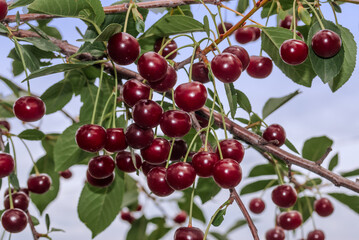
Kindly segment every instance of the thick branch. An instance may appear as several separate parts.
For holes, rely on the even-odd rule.
[[[28,219],[28,224],[29,222],[30,227],[33,237],[34,240],[38,240],[39,239],[39,235],[40,235],[36,230],[32,221],[31,216],[29,212],[30,211],[26,211]]]

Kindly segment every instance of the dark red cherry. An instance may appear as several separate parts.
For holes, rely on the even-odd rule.
[[[263,212],[265,208],[265,204],[263,200],[260,198],[255,198],[250,201],[249,206],[250,211],[256,214],[259,214]]]
[[[203,240],[204,236],[204,234],[199,228],[193,227],[182,227],[177,229],[174,236],[174,240]]]
[[[210,81],[208,75],[209,72],[207,66],[202,62],[197,62],[199,63],[194,63],[192,66],[192,77],[193,81],[201,82],[202,83],[206,83]]]
[[[24,96],[16,100],[13,107],[13,111],[16,117],[21,120],[25,122],[32,122],[40,120],[44,115],[46,111],[46,108],[44,103],[40,98],[32,96]]]
[[[226,53],[231,53],[238,57],[242,63],[243,69],[242,71],[246,70],[249,64],[250,59],[248,53],[243,47],[238,46],[234,45],[236,46],[230,46],[223,50],[223,53],[228,52]]]
[[[266,240],[285,240],[285,233],[281,227],[276,227],[267,231],[265,236],[266,238]]]
[[[67,170],[59,172],[60,176],[64,178],[65,179],[70,179],[72,177],[72,173],[68,168]]]
[[[136,162],[136,168],[134,165],[134,159],[132,159],[132,157],[131,152],[125,151],[121,151],[123,152],[119,152],[116,157],[116,164],[119,169],[125,172],[135,172],[136,170],[141,168],[142,162],[141,157],[136,153],[134,153],[134,157]]]
[[[225,30],[224,29],[222,23],[219,23],[218,25],[218,29],[220,34],[223,34],[231,28],[233,27],[233,24],[226,22],[224,22]]]
[[[121,219],[130,223],[131,225],[132,223],[135,219],[131,212],[127,211],[121,211]]]
[[[326,217],[332,214],[334,210],[334,208],[330,200],[326,198],[320,198],[320,199],[315,201],[314,205],[314,209],[318,214],[319,215],[323,217]]]
[[[140,53],[140,46],[138,42],[133,36],[129,34],[124,32],[120,32],[120,33],[115,34],[109,39],[107,49],[108,49],[108,53],[112,60],[116,63],[120,65],[128,65],[134,62],[138,57]]]
[[[172,89],[175,85],[177,81],[177,74],[175,70],[172,66],[168,65],[167,70],[167,71],[164,77],[158,81],[154,82],[149,82],[150,87],[154,90],[161,93],[166,92]]]
[[[15,192],[21,192],[28,196],[29,196],[29,190],[26,188],[21,188],[17,191],[15,189],[11,188],[12,195],[13,194],[17,193]],[[4,193],[4,197],[8,196],[9,192],[9,189],[7,188]]]
[[[35,174],[34,174],[29,177],[27,182],[28,190],[33,193],[40,194],[46,193],[50,188],[52,183],[51,178],[46,174],[42,173],[37,175]]]
[[[160,127],[162,131],[166,136],[171,137],[182,137],[188,133],[190,131],[191,127],[191,119],[188,113],[185,112],[181,110],[167,110],[162,116],[160,122]]]
[[[189,187],[193,184],[196,177],[196,173],[194,168],[193,168],[191,164],[184,162],[176,162],[168,167],[167,170],[166,175],[166,179],[168,183],[173,189],[178,190],[183,190]]]
[[[206,178],[212,176],[213,174],[213,170],[214,166],[219,160],[219,158],[215,153],[202,151],[195,154],[192,159],[192,164],[198,176]]]
[[[177,49],[177,45],[175,41],[173,40],[171,40],[167,45],[166,43],[168,40],[169,39],[165,39],[161,38],[156,40],[154,47],[155,52],[157,52],[158,53],[161,48],[165,43],[166,45],[163,49],[161,54],[164,58],[165,57],[173,51]],[[177,55],[177,51],[176,51],[166,58],[173,60]]]
[[[0,21],[3,21],[7,15],[8,9],[7,3],[6,0],[0,0]]]
[[[176,88],[174,92],[174,96],[175,102],[179,108],[187,112],[197,111],[198,110],[203,107],[207,99],[207,92],[206,88],[202,83],[193,81],[195,82],[193,82],[183,83]]]
[[[187,218],[187,213],[184,211],[182,211],[176,215],[174,219],[173,219],[175,223],[181,224],[185,222]]]
[[[319,230],[314,230],[310,232],[309,232],[307,236],[307,240],[325,240],[325,235],[323,231]]]
[[[133,123],[129,126],[128,127],[125,134],[127,144],[131,147],[135,149],[141,149],[149,146],[152,142],[154,138],[154,133],[152,129],[144,129]]]
[[[174,189],[170,187],[166,180],[166,168],[162,167],[156,167],[152,169],[151,169],[147,175],[147,183],[150,190],[156,195],[162,197],[168,196],[174,192]]]
[[[11,233],[17,233],[22,231],[26,228],[28,221],[27,215],[26,214],[23,210],[19,209],[7,209],[2,215],[1,219],[2,225],[6,231],[10,232]]]
[[[165,59],[160,55],[154,52],[147,52],[142,55],[139,59],[137,68],[140,75],[149,82],[154,82],[158,81],[164,77],[167,71],[167,63]]]
[[[289,185],[281,185],[274,188],[274,190],[272,192],[272,201],[278,206],[282,208],[287,208],[292,207],[295,203],[297,199],[297,194],[295,190]]]
[[[29,198],[25,193],[21,192],[17,192],[17,193],[12,194],[13,204],[14,208],[17,208],[22,210],[25,211],[28,209],[29,203]],[[10,198],[8,194],[4,200],[4,205],[5,209],[10,209]]]
[[[151,170],[156,167],[164,167],[166,166],[166,162],[163,163],[158,165],[151,164],[145,161],[142,164],[141,168],[144,175],[147,177],[148,174],[150,170]]]
[[[195,115],[201,127],[204,128],[208,126],[209,121],[208,119],[203,117],[200,115],[196,113]]]
[[[108,152],[113,153],[125,150],[127,147],[128,146],[126,141],[125,136],[124,129],[122,128],[110,128],[106,130],[107,134],[107,138],[105,147],[104,147]]]
[[[293,211],[284,212],[279,215],[278,219],[280,227],[281,227],[286,230],[293,230],[299,227],[302,223],[302,216],[300,212],[291,210]]]
[[[134,105],[132,115],[133,115],[133,119],[136,124],[142,128],[153,128],[157,126],[159,124],[163,111],[162,107],[157,103],[154,101],[148,99],[141,100]]]
[[[220,147],[222,152],[223,158],[229,158],[235,160],[239,163],[243,160],[244,154],[244,148],[242,144],[238,141],[234,139],[228,139],[220,141]],[[216,150],[216,154],[220,157],[219,151],[217,147]]]
[[[313,50],[319,57],[326,58],[330,58],[334,56],[340,51],[342,43],[341,40],[340,36],[336,33],[330,30],[326,29],[318,31],[314,36],[313,36],[311,44]]]
[[[279,26],[285,28],[290,29],[291,27],[293,16],[289,15],[287,15],[282,21],[281,19]],[[297,23],[297,18],[296,21]]]
[[[272,60],[267,57],[259,56],[251,56],[249,65],[247,69],[247,72],[251,77],[256,78],[265,78],[270,75],[271,71],[272,73],[273,65]]]
[[[144,84],[137,80],[133,79],[131,79],[126,82],[123,87],[123,99],[126,104],[131,107],[135,105],[139,100],[144,99],[148,99],[150,94],[150,87]]]
[[[14,161],[11,155],[10,155],[6,153],[0,153],[0,178],[6,177],[10,175],[10,174],[14,169]]]
[[[171,155],[170,159],[174,161],[178,161],[179,160],[183,157],[184,157],[186,153],[188,148],[187,144],[184,140],[180,139],[176,139],[173,146]]]
[[[261,35],[261,31],[260,28],[254,27],[250,27],[254,33],[254,37],[255,36],[253,40],[251,41],[257,41],[255,40],[259,39],[260,35]]]
[[[8,122],[4,120],[5,121],[0,121],[0,128],[0,132],[5,129],[1,129],[2,128],[4,128],[8,130],[6,131],[10,131],[11,128],[9,122]]]
[[[245,27],[243,28],[239,28],[239,29],[235,31],[235,38],[238,43],[245,44],[252,41],[256,38],[256,34],[253,30],[253,29],[249,27]]]
[[[136,209],[137,210],[134,210],[138,212],[142,210],[142,206],[143,205],[139,204]]]
[[[91,176],[95,178],[100,179],[106,178],[113,174],[113,172],[115,168],[115,163],[111,156],[105,155],[101,156],[97,156],[91,159],[88,164],[88,171]]]
[[[162,138],[157,138],[155,139],[154,139],[150,146],[146,147],[148,148],[141,149],[141,154],[144,160],[148,162],[149,163],[157,165],[166,162],[168,158],[171,146],[169,142],[166,139]]]
[[[76,135],[76,141],[79,147],[84,150],[90,152],[97,152],[103,149],[106,143],[107,136],[106,131],[103,127],[98,125],[92,124],[87,124],[82,126],[77,130]]]
[[[277,146],[281,146],[285,143],[286,137],[286,133],[283,127],[278,124],[273,124],[269,126],[268,126],[264,132],[263,133],[263,138],[267,141],[275,141],[271,143]],[[275,142],[276,139],[278,142],[279,143]]]
[[[114,174],[112,174],[108,177],[103,179],[98,179],[94,178],[90,175],[88,171],[87,170],[86,175],[87,181],[90,185],[101,188],[107,187],[111,185],[114,180]]]
[[[211,63],[212,72],[217,79],[225,83],[231,83],[237,80],[241,74],[241,73],[243,69],[242,63],[239,58],[234,55],[235,54],[227,53],[222,53],[214,57]]]
[[[308,53],[308,47],[304,41],[298,40],[290,39],[283,42],[280,48],[280,55],[283,61],[288,64],[293,65],[298,65],[302,63],[307,59]]]
[[[215,181],[220,187],[225,188],[227,189],[236,187],[240,182],[242,178],[242,171],[240,166],[238,162],[232,159],[226,158],[224,159],[219,161],[214,165],[213,172],[213,177]]]

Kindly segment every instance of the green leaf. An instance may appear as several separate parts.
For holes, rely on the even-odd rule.
[[[258,165],[254,167],[253,167],[248,176],[249,177],[254,177],[266,175],[275,175],[276,173],[273,165],[271,164],[264,164],[262,165]]]
[[[65,76],[65,81],[70,83],[72,87],[72,90],[73,92],[76,96],[80,94],[82,90],[85,85],[87,80],[88,80],[86,76],[81,69],[79,70],[74,70],[68,71],[66,75]]]
[[[247,221],[243,219],[238,220],[232,227],[230,227],[227,231],[227,233],[229,233],[233,231],[238,229],[239,228],[243,227],[243,226],[247,225]]]
[[[282,106],[300,93],[299,89],[298,91],[297,89],[296,91],[292,93],[282,97],[278,98],[270,98],[265,104],[262,110],[262,115],[263,119],[264,119],[276,110]]]
[[[18,97],[21,95],[19,94],[21,89],[15,84],[10,80],[0,75],[0,80],[4,82],[13,92],[16,97]]]
[[[306,25],[310,25],[312,20],[310,15],[307,9],[302,7],[298,7],[299,17]]]
[[[172,228],[166,227],[160,226],[162,227],[158,227],[156,230],[152,231],[148,238],[148,240],[156,240],[160,239],[166,235],[171,229]]]
[[[59,52],[62,50],[52,42],[49,40],[37,37],[26,37],[28,38],[23,38],[20,40],[25,41],[31,43],[36,47],[40,49],[40,50],[47,51],[51,51],[49,52],[55,51]]]
[[[230,106],[230,109],[231,117],[234,119],[237,109],[237,102],[236,91],[234,87],[233,83],[226,83],[225,85],[224,83],[229,106]]]
[[[27,68],[32,72],[38,70],[40,67],[40,62],[32,52],[27,48],[29,46],[24,46],[20,44],[15,44],[15,48],[16,52],[19,57],[20,61],[22,61],[20,57],[22,53],[26,67]]]
[[[251,103],[250,102],[248,98],[244,93],[239,90],[236,90],[237,100],[238,105],[243,109],[250,114],[252,111]]]
[[[299,154],[299,153],[295,146],[287,139],[286,139],[284,144],[291,150],[296,153]]]
[[[347,177],[358,176],[359,174],[359,169],[357,169],[350,171],[346,172],[342,172],[341,174],[343,177]]]
[[[0,24],[0,33],[9,33],[9,31],[6,27],[6,26],[1,23]]]
[[[25,130],[18,135],[19,138],[27,140],[33,140],[35,141],[44,139],[45,135],[44,133],[36,129],[28,129],[26,130]]]
[[[210,37],[210,27],[208,17],[206,14],[203,19],[204,27],[204,29],[208,37]]]
[[[237,8],[236,10],[241,13],[244,13],[247,8],[248,8],[249,4],[249,0],[239,0],[238,3]]]
[[[339,160],[339,157],[338,153],[333,157],[332,158],[329,163],[328,170],[332,171],[338,164]]]
[[[51,228],[49,232],[49,233],[54,232],[65,232],[65,230],[57,228]]]
[[[90,186],[87,182],[81,193],[78,205],[78,212],[80,220],[91,230],[93,238],[103,231],[111,224],[118,214],[121,209],[121,204],[124,192],[124,186],[123,173],[116,169],[116,174],[114,182],[109,186],[105,188],[99,188]]]
[[[40,224],[38,219],[35,217],[31,215],[31,219],[35,227],[36,226]]]
[[[278,183],[277,179],[269,179],[267,180],[260,180],[249,184],[243,187],[240,193],[240,195],[243,195],[260,191],[264,189],[265,187],[269,187],[273,186],[278,185]]]
[[[221,188],[216,184],[212,178],[199,178],[197,184],[195,194],[201,198],[202,204],[204,204],[210,200],[214,197],[220,192]]]
[[[226,213],[226,209],[223,209],[219,211],[215,216],[213,220],[212,225],[217,227],[221,225],[221,224],[224,220],[224,216]]]
[[[41,97],[41,98],[44,102],[46,106],[46,114],[50,114],[60,110],[69,102],[72,98],[73,93],[71,83],[68,81],[63,80],[53,85],[45,91]]]
[[[0,116],[4,118],[9,118],[14,117],[14,114],[12,108],[13,102],[12,104],[8,102],[2,101],[0,98]]]
[[[190,188],[183,191],[184,194],[182,198],[178,201],[178,205],[180,209],[188,213],[190,212],[190,204],[192,188]],[[203,222],[204,224],[206,221],[206,220],[202,211],[200,207],[195,203],[193,203],[193,218],[195,218]]]
[[[35,0],[20,0],[13,2],[9,7],[8,5],[8,10],[15,9],[13,8],[25,6],[32,3]]]
[[[307,186],[311,187],[319,185],[322,183],[322,179],[318,178],[312,178],[314,179],[310,179],[305,182],[304,185]]]
[[[285,12],[285,10],[288,10],[292,8],[293,2],[286,0],[279,0],[279,3],[281,7],[280,11]],[[271,4],[266,4],[265,6],[264,4],[261,14],[261,18],[267,18],[269,13],[270,7],[271,9]],[[269,16],[277,14],[276,8],[277,10],[277,5],[275,5],[275,6],[271,12]],[[287,13],[286,14],[287,16]]]
[[[12,186],[16,189],[20,189],[19,181],[16,174],[14,173],[16,172],[12,172],[9,176],[10,182]]]
[[[347,194],[337,193],[330,193],[329,195],[337,200],[343,204],[347,206],[354,211],[359,214],[359,196],[345,195]]]
[[[210,232],[210,236],[211,235],[217,239],[218,240],[229,240],[226,235],[223,235],[217,232]]]
[[[145,22],[139,17],[137,17],[136,20],[136,29],[139,33],[143,33],[145,30]]]
[[[122,25],[117,23],[111,23],[102,31],[100,35],[93,39],[84,39],[84,41],[87,41],[93,43],[93,42],[97,42],[108,41],[112,35],[119,33],[122,29]]]
[[[48,233],[50,229],[50,218],[48,214],[46,214],[45,217],[47,231]]]
[[[296,203],[293,207],[293,209],[301,212],[302,213],[303,223],[305,223],[309,218],[312,215],[313,211],[314,201],[316,200],[315,197],[311,197],[305,196],[297,199]]]
[[[147,228],[148,220],[144,217],[146,216],[142,216],[140,219],[136,219],[131,225],[132,225],[130,230],[129,230],[127,235],[126,240],[132,240],[136,239],[147,240],[146,230]]]
[[[305,142],[303,147],[302,152],[303,157],[307,159],[312,161],[316,161],[320,159],[326,152],[328,148],[332,146],[333,142],[332,140],[325,136],[320,136],[322,137],[316,137],[309,139]]]

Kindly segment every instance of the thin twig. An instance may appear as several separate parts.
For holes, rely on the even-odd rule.
[[[28,221],[33,237],[34,240],[38,240],[39,239],[39,235],[40,235],[36,230],[31,218],[31,216],[29,212],[30,211],[26,211],[27,217],[28,217]]]
[[[314,163],[318,164],[316,165],[321,165],[326,158],[332,150],[331,146],[330,148],[329,146],[326,151],[322,157]]]

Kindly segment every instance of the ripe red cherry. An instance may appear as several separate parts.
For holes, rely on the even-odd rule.
[[[220,34],[223,34],[231,28],[233,27],[233,24],[226,22],[223,23],[224,25],[226,30],[224,30],[222,23],[220,23],[218,25],[218,29]]]
[[[164,167],[166,166],[166,162],[163,163],[158,165],[151,164],[145,161],[142,164],[141,168],[144,175],[147,177],[148,174],[150,170],[151,170],[156,167]]]
[[[334,56],[340,51],[342,43],[341,40],[340,36],[336,33],[330,30],[325,29],[319,31],[313,36],[311,44],[313,50],[319,57],[326,58],[330,58]]]
[[[122,128],[110,128],[106,130],[107,134],[107,138],[105,147],[106,151],[113,153],[121,151],[126,149],[128,145],[127,144],[125,137],[124,129]]]
[[[202,151],[195,154],[192,159],[192,164],[198,176],[206,178],[212,176],[213,174],[213,170],[214,166],[219,160],[219,158],[215,153]]]
[[[144,99],[148,99],[150,94],[150,87],[144,84],[137,80],[133,79],[131,79],[126,82],[123,87],[123,99],[126,104],[131,107],[135,105],[139,100]]]
[[[173,189],[178,190],[183,190],[191,186],[193,183],[196,177],[196,173],[194,168],[193,168],[191,164],[184,162],[176,162],[168,167],[166,173],[166,179],[168,183]]]
[[[87,124],[82,126],[77,130],[76,135],[76,141],[79,147],[84,150],[90,152],[97,152],[103,149],[106,143],[107,136],[106,131],[103,127],[98,125],[92,124]]]
[[[209,72],[207,66],[202,62],[197,62],[199,63],[194,63],[192,66],[192,77],[193,81],[201,82],[202,83],[206,83],[210,81],[208,75]]]
[[[176,139],[173,145],[173,147],[170,159],[174,161],[178,161],[179,160],[183,157],[184,157],[186,153],[188,148],[187,144],[184,140],[180,139]]]
[[[112,60],[118,64],[121,65],[128,65],[134,62],[138,57],[140,53],[140,46],[138,42],[133,36],[129,34],[124,32],[120,32],[120,33],[115,34],[109,39],[107,49],[108,49],[108,53]]]
[[[22,210],[25,211],[28,209],[29,203],[29,198],[25,193],[21,192],[17,192],[17,193],[12,194],[12,196],[14,208],[17,208]],[[4,205],[5,209],[10,209],[10,199],[8,194],[4,200]]]
[[[0,128],[0,132],[5,129],[1,129],[2,128],[4,128],[8,130],[6,131],[10,131],[11,128],[9,122],[5,121],[0,121]]]
[[[206,88],[202,83],[198,82],[187,82],[189,83],[184,83],[180,85],[176,88],[174,92],[174,96],[175,102],[179,108],[187,112],[197,111],[198,110],[202,107],[203,107],[207,99],[207,92]]]
[[[204,236],[204,234],[199,228],[193,227],[182,227],[177,229],[174,235],[174,240],[203,240]]]
[[[121,211],[121,219],[130,223],[131,225],[132,223],[135,219],[132,214],[131,212],[127,211]]]
[[[149,52],[145,53],[139,58],[138,63],[138,71],[141,76],[149,82],[154,82],[158,81],[165,76],[165,75],[167,71],[167,63],[165,59],[160,55],[154,52]]]
[[[172,89],[175,85],[177,81],[177,74],[175,70],[172,66],[168,65],[167,70],[167,71],[164,77],[158,81],[154,82],[149,82],[150,87],[154,90],[161,93],[166,92]]]
[[[315,201],[314,205],[314,209],[318,214],[319,215],[323,217],[326,217],[332,214],[334,210],[334,208],[330,200],[326,198],[322,198],[320,199]]]
[[[293,230],[299,227],[302,223],[302,214],[297,211],[291,211],[287,212],[284,212],[280,214],[278,218],[279,224],[283,229],[288,230]]]
[[[323,240],[325,239],[325,235],[323,231],[319,230],[314,230],[310,232],[309,232],[307,236],[307,240]]]
[[[133,115],[133,119],[136,124],[142,128],[153,128],[157,126],[159,124],[163,111],[162,107],[157,103],[154,101],[147,99],[145,100],[141,100],[134,105],[132,115]]]
[[[282,228],[280,227],[276,227],[267,231],[265,236],[266,238],[266,240],[285,240],[285,234]]]
[[[8,209],[2,214],[1,221],[3,226],[5,230],[11,233],[17,233],[22,231],[26,228],[28,220],[26,214],[23,210],[19,209]]]
[[[289,15],[287,15],[280,23],[280,27],[281,27],[285,28],[290,29],[292,22],[293,16]],[[297,23],[297,18],[296,20],[296,25]]]
[[[11,155],[4,153],[0,153],[0,178],[2,178],[10,175],[10,174],[14,169],[14,161]]]
[[[162,131],[166,136],[171,137],[182,137],[185,135],[190,131],[191,127],[191,120],[190,116],[186,112],[179,110],[167,110],[162,116],[160,122],[160,127]]]
[[[248,53],[243,47],[237,46],[230,46],[223,50],[223,53],[231,53],[238,57],[239,58],[241,62],[243,67],[243,71],[246,70],[249,64],[250,59]]]
[[[163,48],[161,56],[165,57],[173,51],[177,49],[177,45],[175,41],[173,40],[172,40]],[[156,40],[154,47],[155,52],[157,52],[158,53],[161,48],[168,40],[169,39],[165,39],[161,38]],[[177,55],[177,51],[175,52],[166,58],[169,59],[173,60]]]
[[[119,152],[116,157],[116,164],[119,169],[125,172],[134,172],[138,169],[140,169],[142,164],[141,157],[136,153],[134,153],[135,158],[136,162],[136,167],[134,166],[134,162],[132,158],[131,152],[125,151],[121,151],[123,152]]]
[[[228,139],[220,141],[220,146],[223,157],[224,158],[229,158],[235,160],[239,163],[243,160],[244,154],[244,148],[242,144],[238,141],[234,139]],[[217,156],[220,157],[218,148],[217,147],[216,152]]]
[[[44,115],[46,111],[46,107],[44,103],[40,98],[31,96],[24,96],[16,100],[13,107],[13,111],[16,117],[21,120],[25,122],[32,122],[40,120]]]
[[[162,138],[158,138],[154,139],[150,146],[146,147],[148,148],[141,149],[141,154],[144,160],[148,162],[149,163],[154,164],[156,165],[161,164],[167,161],[171,146],[169,142],[166,139]]]
[[[265,78],[270,75],[271,71],[272,73],[273,65],[271,59],[261,56],[251,56],[249,65],[247,69],[247,72],[251,77],[256,78]]]
[[[129,146],[135,149],[141,149],[149,146],[152,142],[154,138],[154,133],[152,129],[144,129],[135,124],[131,124],[127,129],[125,134],[126,140]]]
[[[98,179],[94,178],[90,175],[88,171],[87,170],[86,175],[87,181],[90,185],[101,188],[107,187],[111,185],[114,180],[114,174],[112,174],[108,177],[103,179]]]
[[[170,187],[166,180],[166,168],[162,167],[156,167],[152,169],[151,169],[147,175],[147,183],[150,190],[156,195],[162,197],[168,196],[174,192],[174,189]]]
[[[228,53],[221,53],[223,54],[219,54],[212,59],[211,65],[212,71],[216,78],[221,81],[225,83],[231,83],[237,80],[241,74],[241,73],[243,69],[242,63],[238,57],[237,58],[234,54]]]
[[[97,156],[91,159],[88,164],[88,171],[91,176],[98,179],[103,179],[108,177],[113,174],[113,173],[115,166],[114,160],[109,156],[108,155],[104,155],[102,156]]]
[[[256,34],[253,30],[253,29],[249,27],[245,27],[243,28],[239,28],[239,29],[235,31],[235,37],[236,41],[242,44],[245,44],[254,40],[255,38],[256,40]]]
[[[236,187],[240,182],[242,178],[242,171],[240,166],[238,162],[232,159],[226,158],[224,159],[219,161],[214,165],[213,172],[213,177],[215,181],[220,187],[225,188],[227,189]]]
[[[263,212],[265,208],[265,204],[263,200],[260,198],[255,198],[251,200],[249,204],[249,208],[251,211],[252,212],[256,214],[259,214]]]
[[[261,35],[261,31],[260,28],[254,27],[250,27],[254,33],[254,37],[255,36],[253,40],[251,41],[257,41],[255,40],[259,39],[260,35]]]
[[[293,65],[298,65],[302,63],[307,59],[308,53],[308,47],[304,41],[291,39],[283,42],[280,48],[280,55],[283,61],[288,64]]]
[[[28,196],[29,196],[29,190],[26,188],[21,188],[17,191],[15,189],[11,188],[11,193],[14,194],[17,192],[22,192],[23,193]],[[9,192],[9,189],[7,188],[4,193],[4,197],[8,196]]]
[[[187,213],[185,211],[181,211],[181,212],[177,214],[175,218],[173,219],[174,221],[175,222],[179,224],[181,224],[185,222],[187,217]]]
[[[68,168],[67,170],[59,172],[60,176],[64,178],[64,179],[68,179],[72,177],[72,173]]]
[[[0,3],[0,21],[3,21],[7,15],[8,10],[7,3],[5,0],[1,0]]]
[[[28,189],[30,192],[38,194],[42,194],[46,192],[50,189],[52,182],[50,177],[46,174],[43,173],[38,175],[34,174],[30,176],[27,182]]]
[[[295,190],[289,185],[279,185],[281,186],[277,186],[272,192],[272,201],[278,206],[282,208],[287,208],[292,207],[295,203],[297,199],[297,194]]]
[[[266,129],[263,133],[263,138],[267,141],[273,141],[277,140],[278,142],[279,143],[273,142],[273,144],[277,146],[279,146],[278,147],[283,145],[285,143],[286,137],[286,133],[283,127],[278,124],[273,124],[269,126]]]

